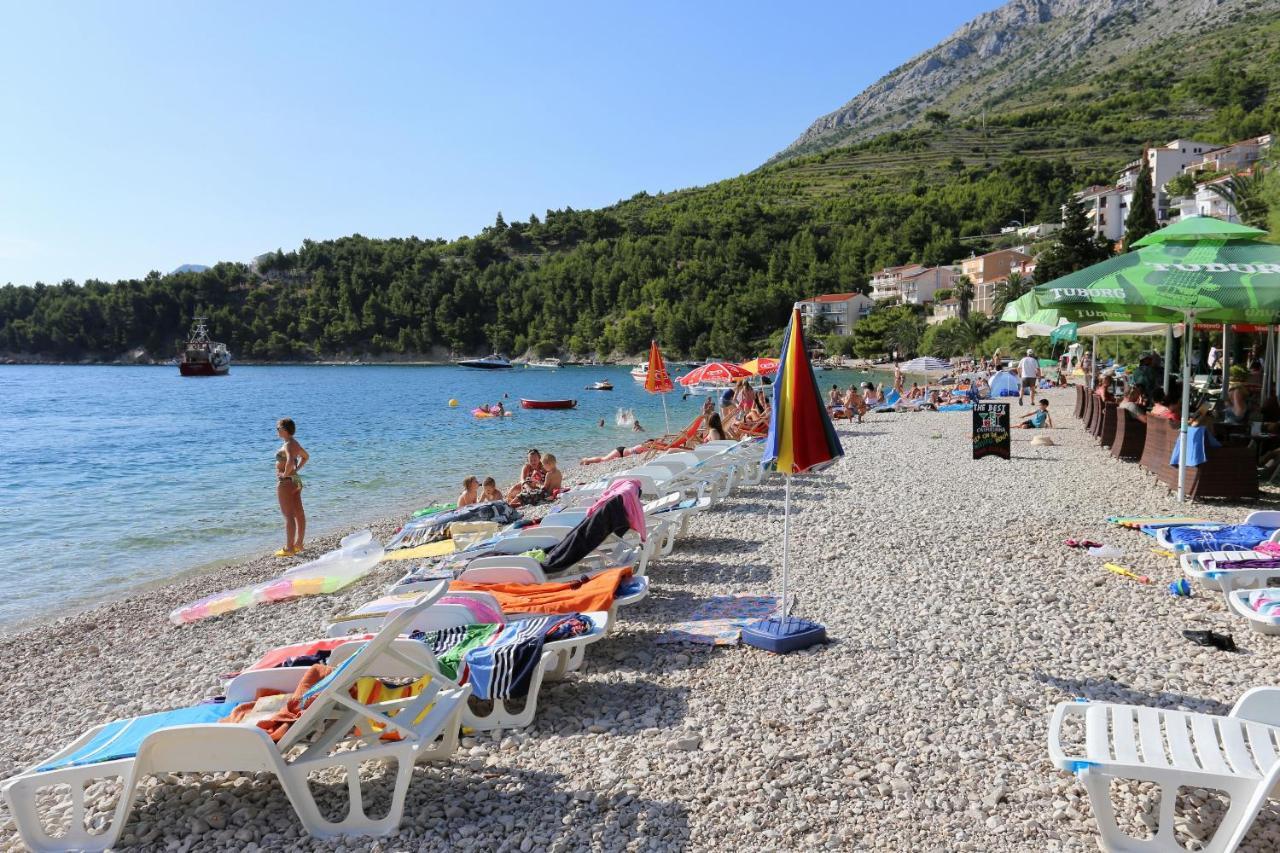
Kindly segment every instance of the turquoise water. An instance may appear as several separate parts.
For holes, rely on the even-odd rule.
[[[122,593],[203,564],[269,551],[283,545],[282,522],[275,499],[274,454],[280,444],[273,427],[278,417],[293,417],[311,460],[303,472],[309,536],[456,497],[465,474],[493,475],[503,490],[514,481],[529,447],[552,452],[567,464],[639,438],[629,429],[614,425],[617,408],[632,409],[651,436],[664,432],[661,399],[644,393],[624,366],[490,371],[418,366],[234,366],[226,377],[180,378],[175,367],[0,366],[0,624]],[[666,394],[673,431],[686,425],[699,410],[701,397],[682,398]],[[519,410],[520,397],[579,400],[573,411]],[[502,398],[515,417],[478,421],[469,412],[478,403]],[[820,384],[850,383],[854,373],[819,373]],[[585,385],[606,378],[614,383],[614,392],[585,391]]]

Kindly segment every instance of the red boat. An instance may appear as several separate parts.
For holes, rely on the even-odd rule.
[[[572,409],[576,407],[576,400],[571,399],[561,400],[531,400],[522,398],[520,401],[521,407],[525,409]]]

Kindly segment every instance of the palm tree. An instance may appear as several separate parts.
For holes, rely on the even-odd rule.
[[[993,307],[992,316],[998,318],[1009,303],[1014,301],[1028,291],[1031,281],[1018,272],[1010,272],[1007,278],[997,286],[993,298]]]
[[[1268,204],[1264,192],[1264,179],[1265,171],[1261,164],[1257,164],[1250,173],[1233,175],[1224,182],[1211,184],[1208,188],[1234,208],[1241,222],[1254,227],[1266,228],[1268,216]]]
[[[971,280],[967,275],[962,275],[954,281],[954,288],[956,296],[959,301],[959,317],[962,319],[967,319],[969,315],[970,305],[974,295],[974,288]]]

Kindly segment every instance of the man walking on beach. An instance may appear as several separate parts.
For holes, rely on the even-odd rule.
[[[1028,399],[1034,404],[1035,393],[1041,373],[1038,359],[1034,356],[1034,350],[1029,348],[1019,363],[1019,371],[1021,378],[1018,404],[1022,405],[1024,392],[1028,395]]]

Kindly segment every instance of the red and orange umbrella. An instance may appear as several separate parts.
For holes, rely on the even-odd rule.
[[[779,360],[774,358],[764,357],[760,357],[743,363],[739,366],[753,375],[762,376],[771,375],[777,372],[779,368]]]
[[[679,379],[680,384],[687,387],[701,383],[724,383],[736,381],[740,379],[749,378],[752,374],[743,368],[735,364],[726,362],[711,362],[695,369]]]
[[[647,372],[644,387],[647,393],[665,394],[675,389],[667,369],[660,350],[655,340],[651,340],[651,346],[648,358]],[[669,418],[666,406],[665,397],[663,397],[664,421],[667,434],[670,434]]]

